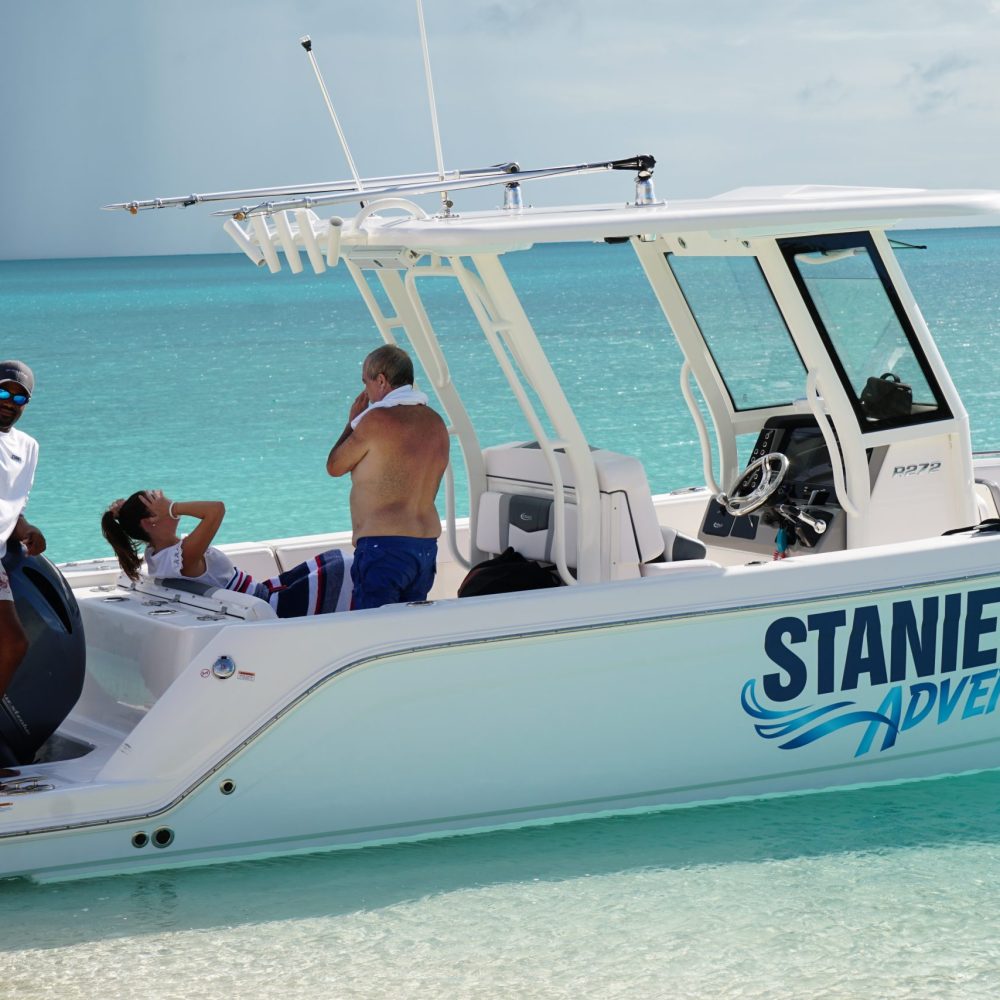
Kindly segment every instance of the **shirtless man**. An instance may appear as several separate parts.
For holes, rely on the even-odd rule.
[[[33,480],[37,458],[37,442],[30,436],[13,428],[30,399],[34,386],[34,376],[30,369],[20,361],[0,361],[0,559],[5,555],[8,545],[23,545],[29,555],[37,555],[44,551],[46,544],[43,534],[25,519],[22,512]],[[0,564],[0,698],[3,695],[28,649],[29,642],[16,611],[8,578]]]
[[[364,361],[362,375],[364,389],[352,403],[346,428],[328,455],[327,470],[330,476],[352,475],[350,503],[355,554],[351,570],[354,587],[352,607],[358,609],[426,599],[435,577],[440,518],[433,503],[449,459],[449,436],[442,418],[427,405],[427,396],[413,388],[413,364],[406,352],[394,345],[385,345],[370,353]]]

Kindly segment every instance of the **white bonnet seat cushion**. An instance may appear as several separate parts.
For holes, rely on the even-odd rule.
[[[535,443],[488,447],[484,453],[488,491],[481,497],[476,535],[478,547],[487,552],[502,552],[509,544],[529,558],[552,561],[553,514],[551,473],[543,452]],[[592,454],[603,506],[617,512],[620,550],[634,550],[636,563],[648,562],[663,556],[664,540],[642,463],[635,457],[597,449]],[[565,453],[557,452],[556,457],[567,494],[566,513],[566,563],[576,566],[576,514],[573,470]]]

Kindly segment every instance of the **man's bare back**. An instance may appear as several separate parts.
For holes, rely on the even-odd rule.
[[[449,459],[450,440],[444,420],[426,404],[427,397],[412,387],[413,368],[406,353],[394,346],[386,346],[371,353],[363,364],[362,380],[365,387],[350,406],[347,426],[327,457],[327,472],[332,476],[352,475],[351,509],[354,543],[361,538],[388,536],[435,539],[442,533],[434,500]],[[392,384],[383,367],[402,377],[404,384]]]
[[[363,537],[382,536],[404,536],[422,538],[436,538],[441,534],[440,520],[434,500],[449,459],[449,437],[443,419],[426,404],[373,410],[365,415],[353,435],[366,450],[351,470],[352,486],[350,501],[354,542]]]

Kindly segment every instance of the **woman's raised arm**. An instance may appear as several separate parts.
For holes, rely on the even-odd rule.
[[[153,491],[148,497],[147,506],[151,514],[157,517],[177,520],[182,516],[192,516],[200,522],[181,542],[182,562],[182,574],[187,577],[198,577],[206,571],[205,553],[212,542],[225,516],[225,505],[220,501],[171,501],[159,491]]]

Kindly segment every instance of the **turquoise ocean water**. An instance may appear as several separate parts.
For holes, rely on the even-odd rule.
[[[1000,773],[922,783],[618,818],[348,852],[40,887],[17,881],[0,882],[0,997],[803,997],[995,997],[1000,991]],[[223,498],[228,510],[222,540],[276,537],[348,528],[346,485],[325,477],[325,457],[360,386],[360,359],[379,341],[347,274],[269,276],[237,256],[0,263],[0,355],[21,357],[35,368],[38,389],[20,425],[41,442],[41,459],[30,511],[58,562],[104,553],[98,517],[111,498],[154,486],[180,498]],[[595,445],[639,455],[657,492],[701,482],[694,431],[677,389],[678,355],[628,247],[571,245],[509,255],[508,270]],[[1000,388],[994,358],[1000,343],[1000,230],[975,229],[898,234],[928,249],[900,251],[900,260],[968,408],[976,449],[1000,448]],[[449,317],[456,290],[430,281],[425,292],[463,396],[476,404],[473,421],[485,444],[530,437],[469,319]]]

